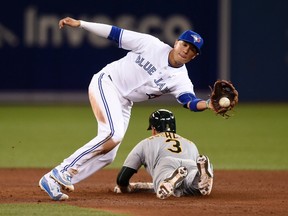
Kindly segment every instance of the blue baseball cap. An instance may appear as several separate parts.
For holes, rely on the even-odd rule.
[[[188,30],[184,32],[179,36],[178,40],[181,40],[189,43],[195,46],[199,55],[201,52],[201,50],[200,50],[204,42],[202,38],[198,33],[192,31],[192,30]]]

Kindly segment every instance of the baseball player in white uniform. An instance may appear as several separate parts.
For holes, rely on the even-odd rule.
[[[194,92],[193,85],[189,78],[185,64],[199,55],[203,40],[199,34],[190,30],[183,32],[175,42],[173,48],[153,36],[124,29],[114,26],[98,23],[92,23],[67,17],[59,21],[59,27],[68,26],[78,28],[82,28],[104,38],[114,41],[122,48],[128,51],[127,55],[122,58],[107,65],[100,71],[94,75],[89,86],[89,98],[93,111],[98,123],[98,132],[96,137],[77,150],[60,164],[42,177],[39,182],[39,186],[54,200],[67,200],[69,196],[62,191],[74,191],[74,185],[99,170],[111,163],[114,159],[120,144],[125,134],[129,123],[133,102],[139,102],[155,98],[165,94],[172,94],[180,104],[186,108],[196,112],[211,108],[211,102],[197,98]]]
[[[129,154],[124,163],[122,168],[119,173],[117,179],[117,186],[113,189],[117,193],[124,193],[131,192],[153,188],[158,198],[164,199],[172,195],[179,197],[185,195],[209,195],[212,189],[213,181],[213,169],[208,157],[204,155],[199,155],[198,149],[194,143],[176,134],[176,123],[175,118],[172,112],[163,108],[152,113],[149,118],[149,125],[148,130],[152,130],[152,136],[141,141],[137,144]],[[130,179],[139,169],[143,165],[152,178],[153,182],[152,184],[138,182],[129,184]]]

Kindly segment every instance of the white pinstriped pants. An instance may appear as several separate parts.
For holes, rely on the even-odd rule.
[[[110,164],[115,159],[117,151],[128,127],[133,103],[121,96],[113,84],[113,82],[103,70],[93,76],[89,86],[89,95],[91,105],[98,123],[98,129],[97,136],[80,148],[67,158],[58,166],[56,168],[61,171],[61,169],[65,171],[71,169],[78,171],[72,178],[72,184],[77,183],[88,177],[97,171]],[[120,142],[116,147],[106,154],[98,155],[96,153],[106,141],[111,138],[114,142]],[[96,100],[91,101],[91,96]],[[95,105],[98,110],[94,110]]]

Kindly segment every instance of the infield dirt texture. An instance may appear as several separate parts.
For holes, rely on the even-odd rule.
[[[89,178],[75,185],[75,192],[69,194],[71,199],[60,203],[76,206],[104,210],[116,213],[124,213],[135,216],[145,216],[152,215],[163,216],[171,215],[175,216],[186,215],[234,215],[288,215],[288,171],[227,171],[215,170],[214,188],[210,196],[206,197],[171,197],[165,200],[160,200],[156,198],[155,194],[149,193],[119,194],[115,194],[113,191],[118,170],[114,169],[105,169],[98,172]],[[16,169],[9,168],[5,169],[0,169],[0,183],[1,187],[0,196],[0,203],[45,203],[56,204],[56,202],[51,200],[37,185],[40,178],[49,169]],[[142,168],[132,179],[134,181],[149,181],[150,178]]]

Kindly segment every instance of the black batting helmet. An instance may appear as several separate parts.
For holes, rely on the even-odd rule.
[[[168,110],[164,109],[159,109],[151,114],[149,118],[149,126],[147,129],[147,130],[151,130],[153,126],[158,132],[172,132],[176,133],[176,125],[175,118],[172,112]]]

